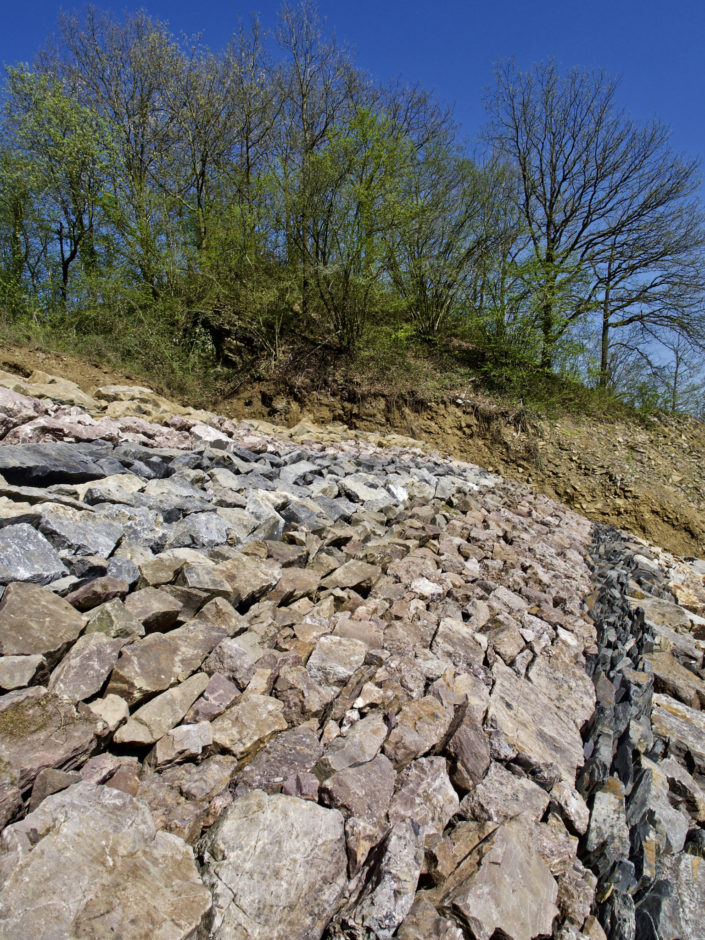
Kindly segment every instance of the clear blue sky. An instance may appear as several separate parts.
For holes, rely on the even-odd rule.
[[[619,103],[638,121],[656,117],[671,127],[673,147],[705,161],[705,0],[437,0],[436,5],[429,0],[320,0],[318,8],[339,39],[356,51],[358,64],[380,80],[399,77],[409,82],[418,81],[454,107],[467,138],[475,136],[484,119],[482,94],[492,80],[494,62],[514,55],[521,68],[552,55],[565,67],[603,68],[621,80]],[[263,28],[275,27],[280,0],[247,0],[229,3],[210,0],[155,0],[143,3],[96,2],[95,6],[120,13],[142,7],[156,17],[167,21],[174,32],[201,33],[207,44],[216,49],[226,41],[239,16],[259,12]],[[61,4],[45,0],[5,0],[0,21],[0,62],[30,61],[54,25]],[[82,7],[69,1],[62,4],[67,11]]]

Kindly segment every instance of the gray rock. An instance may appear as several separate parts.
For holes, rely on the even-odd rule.
[[[196,620],[167,634],[154,633],[134,643],[124,649],[111,675],[106,693],[120,695],[130,704],[134,704],[146,697],[165,690],[184,680],[199,668],[208,654],[225,636],[224,630],[210,623]]]
[[[267,742],[274,734],[287,728],[287,723],[283,716],[283,704],[270,696],[249,693],[237,703],[213,721],[214,742],[218,747],[229,752],[236,757],[240,766],[246,764]]]
[[[215,572],[227,581],[233,592],[232,604],[236,606],[252,604],[273,588],[277,583],[281,575],[282,570],[280,566],[270,561],[262,561],[243,555],[239,555],[215,566]]]
[[[100,448],[62,443],[29,443],[0,448],[0,472],[10,484],[44,486],[56,483],[76,483],[104,478],[106,474],[96,461],[100,457],[106,455],[110,448],[104,449],[102,453]]]
[[[586,841],[586,849],[590,854],[600,850],[602,858],[616,859],[629,857],[630,849],[629,832],[626,821],[624,789],[620,779],[611,776],[595,794]]]
[[[81,512],[69,507],[53,504],[48,508],[43,508],[39,530],[51,543],[59,553],[65,555],[94,555],[106,558],[110,556],[123,534],[123,528],[118,524],[96,516],[94,512]]]
[[[125,601],[125,609],[143,624],[146,633],[168,631],[175,623],[183,606],[181,602],[165,591],[158,588],[147,587],[130,594]]]
[[[108,637],[131,639],[142,637],[145,633],[145,629],[142,623],[127,609],[122,601],[118,599],[114,599],[102,604],[95,608],[89,613],[85,631],[86,635],[93,633],[100,633]]]
[[[156,767],[163,767],[187,760],[196,759],[202,754],[203,750],[213,744],[213,730],[211,724],[207,721],[194,724],[183,724],[167,732],[157,743],[150,759]]]
[[[484,779],[464,799],[462,805],[463,816],[479,821],[500,822],[524,812],[539,821],[549,803],[549,796],[546,791],[527,778],[515,776],[498,763],[493,763]]]
[[[236,777],[235,794],[239,796],[256,789],[271,793],[280,792],[286,781],[298,774],[310,773],[324,752],[316,734],[309,728],[293,728],[283,731],[272,738],[244,769]]]
[[[69,573],[51,544],[34,528],[25,522],[14,525],[8,525],[0,529],[0,585],[16,581],[29,582],[46,585]]]
[[[172,526],[166,544],[167,548],[173,548],[181,546],[197,548],[209,548],[227,543],[231,527],[215,512],[196,512],[179,521]]]
[[[666,695],[655,693],[652,717],[652,724],[654,735],[670,742],[671,752],[674,756],[684,760],[688,754],[699,774],[705,773],[705,713],[694,709]]]
[[[305,667],[314,681],[324,686],[342,686],[364,662],[367,651],[366,644],[358,640],[330,635],[325,635],[319,640]]]
[[[397,722],[384,746],[384,752],[392,761],[398,769],[402,768],[413,760],[426,754],[444,739],[450,728],[454,715],[453,709],[445,707],[433,696],[426,696],[417,701],[413,701],[403,706],[397,717]]]
[[[396,790],[389,809],[389,820],[392,825],[404,819],[411,819],[423,829],[425,838],[442,833],[449,820],[459,811],[460,801],[449,780],[445,758],[439,757],[431,757],[416,760],[399,773]]]
[[[269,796],[256,790],[235,801],[224,813],[203,841],[203,878],[213,895],[213,921],[210,934],[213,938],[246,937],[256,940],[318,940],[335,911],[346,883],[346,858],[342,816],[337,810],[325,809],[310,802],[278,794]]]
[[[315,771],[319,779],[324,779],[334,773],[369,762],[378,754],[388,734],[388,729],[380,712],[374,712],[352,725],[345,734],[337,737],[329,744]]]
[[[156,830],[149,811],[142,803],[116,789],[83,782],[45,799],[25,820],[6,829],[2,836],[0,863],[5,876],[0,893],[0,931],[4,936],[42,938],[64,937],[147,936],[178,940],[193,936],[210,906],[211,897],[200,880],[191,851],[180,838]]]

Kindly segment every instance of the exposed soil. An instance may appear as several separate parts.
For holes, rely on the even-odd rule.
[[[705,424],[684,416],[661,416],[634,421],[567,416],[554,420],[532,418],[523,411],[483,397],[406,405],[384,394],[357,395],[353,390],[336,397],[322,392],[301,392],[295,400],[281,396],[265,383],[242,389],[232,398],[211,401],[212,410],[237,418],[259,418],[290,427],[305,419],[318,424],[342,423],[355,430],[401,433],[446,453],[478,464],[503,475],[528,483],[538,491],[557,498],[592,519],[630,531],[677,554],[705,556]],[[0,368],[26,375],[36,368],[72,380],[88,393],[99,384],[144,384],[144,379],[65,355],[0,343]]]

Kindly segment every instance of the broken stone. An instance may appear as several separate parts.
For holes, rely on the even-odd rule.
[[[460,801],[450,782],[445,759],[440,756],[416,760],[399,773],[397,784],[397,788],[389,808],[389,821],[393,824],[403,819],[412,819],[423,828],[425,838],[442,832],[451,817],[457,813],[460,806]]]
[[[377,711],[354,723],[344,735],[337,736],[328,746],[323,756],[317,765],[315,771],[319,779],[323,780],[332,774],[350,767],[355,767],[373,760],[382,747],[389,731],[381,714]]]
[[[271,795],[256,790],[236,800],[223,814],[205,838],[203,848],[204,882],[211,889],[213,901],[213,923],[210,932],[215,936],[245,936],[254,940],[303,940],[320,936],[334,913],[346,883],[346,858],[342,815],[336,810],[323,808],[308,801],[279,794]]]
[[[0,689],[7,691],[26,687],[31,682],[37,671],[44,663],[43,655],[36,654],[28,656],[8,656],[0,657]]]
[[[67,574],[68,570],[51,544],[31,525],[24,521],[17,524],[3,526],[0,530],[0,585],[15,582],[29,582],[46,585]]]
[[[180,722],[193,703],[208,685],[208,676],[204,673],[196,673],[185,681],[152,699],[133,713],[125,725],[118,729],[114,739],[118,744],[131,743],[149,745],[156,742]]]
[[[125,643],[124,639],[111,639],[101,633],[90,633],[80,637],[52,673],[48,685],[49,691],[61,696],[74,703],[90,698],[99,692],[107,680]]]
[[[479,821],[500,822],[518,815],[523,812],[537,820],[541,819],[549,801],[549,796],[542,788],[527,778],[516,776],[497,763],[493,763],[484,779],[464,798],[461,808],[464,816]]]
[[[187,937],[195,933],[212,901],[198,874],[191,851],[178,837],[156,831],[148,807],[117,789],[81,782],[45,799],[38,809],[3,833],[1,863],[6,876],[0,892],[0,933],[8,937],[91,936],[127,936],[134,933],[136,923],[144,936]],[[94,847],[102,845],[110,849],[97,854]],[[70,859],[70,864],[56,865],[56,859]]]
[[[311,772],[324,752],[316,734],[309,728],[298,727],[283,731],[271,739],[246,767],[239,772],[236,779],[235,794],[239,796],[256,789],[271,793],[280,792],[286,781],[301,774],[306,774]]]
[[[163,767],[187,760],[198,758],[204,749],[213,743],[213,729],[209,722],[205,721],[194,724],[183,724],[167,732],[157,743],[153,752],[153,764],[157,767]]]
[[[324,686],[342,686],[364,662],[367,651],[366,645],[358,640],[330,635],[326,635],[321,637],[307,663],[306,669],[313,680]]]
[[[182,608],[182,603],[163,590],[157,588],[147,587],[130,594],[125,601],[125,609],[142,623],[147,633],[168,631],[175,623]]]
[[[85,624],[85,618],[74,610],[67,602],[47,589],[34,584],[17,582],[7,586],[0,602],[0,649],[3,655],[44,655],[50,665],[56,661],[67,647],[77,639]]]
[[[275,733],[286,729],[287,725],[282,713],[283,707],[282,703],[272,697],[250,693],[213,721],[214,742],[219,747],[233,754],[237,759],[240,767],[246,764],[267,742]]]
[[[144,636],[145,630],[143,625],[125,606],[120,600],[114,599],[100,605],[92,610],[88,616],[88,620],[85,630],[86,634],[97,632],[113,638],[120,638],[131,639]]]
[[[445,708],[434,696],[427,696],[403,706],[397,717],[397,723],[390,733],[384,747],[384,752],[392,761],[397,769],[401,769],[415,759],[424,755],[446,736],[453,719],[453,709]]]
[[[88,708],[101,720],[106,724],[110,732],[114,732],[129,716],[129,709],[127,703],[120,697],[111,693],[103,698],[99,698],[88,704]]]

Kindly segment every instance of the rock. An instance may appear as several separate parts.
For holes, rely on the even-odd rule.
[[[92,512],[78,510],[57,504],[50,504],[49,508],[43,509],[39,530],[64,557],[72,555],[92,555],[108,558],[123,535],[122,526],[100,517]]]
[[[459,915],[477,940],[489,940],[496,933],[517,940],[531,940],[535,937],[552,934],[553,921],[558,912],[556,905],[557,885],[545,863],[532,846],[531,829],[521,816],[506,822],[479,845],[466,864],[468,872],[464,881],[444,898],[443,909],[450,908]]]
[[[214,573],[223,577],[232,590],[232,603],[235,607],[242,605],[250,605],[276,586],[283,570],[275,563],[255,560],[242,555],[220,563],[215,566]]]
[[[113,694],[109,694],[103,698],[99,698],[88,704],[88,708],[101,720],[105,723],[112,734],[129,716],[129,709],[127,703],[119,696]]]
[[[453,766],[451,770],[451,778],[456,786],[463,790],[470,790],[482,780],[490,764],[490,749],[489,740],[482,727],[477,721],[475,714],[471,712],[465,717],[455,733],[450,739],[447,746],[447,751],[453,761]]]
[[[181,602],[164,591],[157,588],[147,587],[130,594],[125,601],[125,609],[143,624],[144,629],[147,633],[168,631],[175,624],[182,607]]]
[[[205,837],[203,847],[203,877],[213,896],[213,920],[210,936],[222,938],[240,936],[258,940],[306,940],[320,937],[335,911],[346,882],[346,861],[342,814],[335,810],[325,809],[310,802],[278,794],[269,796],[260,791],[254,791],[233,802]]]
[[[183,546],[197,548],[209,548],[227,543],[231,528],[226,521],[215,512],[194,512],[173,525],[167,543],[167,548],[173,548]]]
[[[143,804],[117,789],[81,782],[44,800],[38,809],[3,833],[1,863],[6,878],[0,890],[0,933],[9,937],[51,937],[150,936],[185,940],[197,930],[212,901],[198,874],[191,851],[178,837],[156,831],[148,809]],[[66,862],[57,866],[56,859]]]
[[[560,713],[565,714],[565,702],[570,701],[569,718],[578,730],[592,716],[595,706],[595,691],[593,683],[582,666],[570,660],[566,655],[557,651],[549,658],[541,655],[535,659],[528,671],[528,678],[554,706]]]
[[[389,732],[381,713],[375,712],[354,723],[345,734],[337,737],[328,745],[323,756],[314,770],[322,781],[332,774],[350,767],[355,767],[373,760],[380,750]]]
[[[236,756],[240,767],[246,764],[267,742],[274,734],[287,728],[287,724],[282,714],[283,704],[272,697],[256,694],[249,694],[213,721],[214,744]]]
[[[569,718],[565,718],[565,709],[559,710],[536,685],[519,677],[501,662],[497,662],[493,668],[495,683],[490,700],[490,711],[509,744],[513,747],[534,767],[556,763],[560,769],[562,778],[574,782],[577,768],[582,765],[584,758],[582,741],[578,730]]]
[[[85,625],[85,618],[74,610],[67,602],[44,587],[29,583],[17,582],[7,586],[0,602],[0,650],[3,655],[43,655],[51,666],[58,659],[69,645],[77,639]]]
[[[194,724],[183,724],[167,732],[157,743],[153,752],[153,762],[156,767],[168,766],[183,761],[198,758],[204,749],[213,743],[213,729],[209,722],[206,721]]]
[[[19,485],[44,486],[57,483],[76,483],[103,478],[107,475],[96,461],[102,456],[98,450],[88,445],[76,445],[52,442],[19,444],[0,449],[0,472],[8,483]]]
[[[36,809],[46,797],[81,781],[81,774],[74,772],[68,772],[50,768],[40,771],[35,780],[28,808],[30,813]]]
[[[702,709],[705,704],[705,682],[679,663],[671,653],[662,651],[656,651],[645,656],[646,661],[650,662],[654,675],[654,688],[656,692],[669,695],[679,700],[694,709]]]
[[[682,760],[690,759],[699,773],[705,773],[705,713],[691,708],[666,695],[655,693],[652,717],[652,724],[654,735],[670,742],[671,752],[674,756]]]
[[[106,693],[120,695],[131,705],[152,694],[163,691],[187,678],[198,669],[208,654],[225,636],[225,631],[207,622],[196,620],[167,634],[153,633],[123,649],[110,678]]]
[[[193,703],[208,685],[208,676],[204,673],[197,673],[185,681],[152,699],[133,713],[125,725],[119,728],[114,738],[116,744],[130,744],[149,745],[156,742],[181,721]]]
[[[322,587],[330,589],[352,588],[359,589],[371,589],[381,574],[380,568],[355,559],[347,562],[338,568],[321,582]]]
[[[90,633],[80,637],[52,673],[48,685],[49,691],[61,696],[74,703],[90,698],[98,693],[105,683],[117,660],[121,649],[126,641],[122,639],[112,639],[100,633]]]
[[[403,706],[397,717],[397,721],[384,746],[384,752],[392,761],[397,769],[401,769],[413,760],[426,754],[445,738],[453,719],[453,710],[445,707],[433,696],[427,696]]]
[[[384,755],[378,754],[374,759],[366,763],[351,766],[335,773],[327,779],[321,788],[321,799],[327,805],[341,810],[346,818],[346,841],[351,876],[358,872],[364,863],[370,851],[379,841],[386,829],[386,816],[395,787],[395,776],[393,765]]]
[[[254,674],[256,668],[255,661],[259,657],[256,652],[254,659],[248,650],[248,640],[255,640],[259,646],[257,635],[243,639],[245,633],[239,636],[225,639],[215,648],[203,664],[204,669],[208,674],[219,673],[233,681],[239,690],[244,690]]]
[[[458,669],[464,671],[481,666],[484,659],[484,651],[474,637],[474,632],[470,625],[465,623],[461,620],[450,618],[443,618],[440,623],[431,645],[432,650],[438,657],[446,657],[451,660]]]
[[[31,582],[46,586],[69,572],[50,543],[34,528],[25,522],[0,528],[0,585],[12,582]]]
[[[305,667],[314,681],[324,686],[342,686],[364,662],[367,651],[367,645],[358,640],[330,635],[324,635],[318,642]]]
[[[392,825],[404,819],[410,819],[423,828],[425,839],[432,835],[442,833],[449,820],[458,812],[460,801],[450,782],[445,759],[440,756],[416,760],[399,773],[396,790],[389,809],[389,820]]]
[[[6,704],[0,701],[0,776],[7,781],[6,766],[13,770],[9,782],[24,790],[31,784],[42,769],[51,768],[70,770],[81,765],[96,747],[96,733],[101,729],[100,722],[78,714],[71,703],[41,688],[27,690],[32,695]]]
[[[92,609],[111,600],[124,597],[130,589],[127,581],[108,576],[96,578],[66,595],[65,600],[78,610],[84,612]]]
[[[219,672],[211,675],[202,696],[197,700],[186,715],[186,720],[190,723],[196,723],[202,721],[209,721],[221,714],[240,697],[240,693],[236,685]]]
[[[25,656],[8,656],[0,657],[0,689],[7,691],[27,687],[37,672],[45,663],[42,655],[36,654]]]
[[[235,795],[239,796],[256,789],[271,793],[280,792],[287,780],[298,775],[310,773],[324,752],[316,734],[309,728],[300,727],[282,731],[270,740],[258,754],[238,773],[235,783]]]
[[[479,821],[500,822],[518,815],[522,812],[536,820],[540,820],[549,802],[549,796],[542,788],[527,778],[516,776],[497,763],[492,763],[488,773],[481,782],[464,798],[461,808],[464,816]]]
[[[95,608],[89,613],[85,631],[87,635],[95,632],[100,633],[112,638],[119,638],[132,639],[144,636],[145,630],[143,625],[125,606],[120,600],[115,599],[106,602]]]
[[[372,871],[364,893],[354,911],[354,921],[380,940],[391,938],[410,910],[418,883],[424,856],[423,830],[412,819],[405,819],[394,826],[385,840],[378,859]]]
[[[558,781],[550,791],[551,802],[556,806],[569,829],[580,835],[584,835],[588,828],[590,813],[585,801],[578,791],[566,781]]]
[[[221,597],[229,601],[233,596],[233,591],[229,583],[223,577],[213,570],[213,565],[199,564],[187,564],[182,567],[177,583],[189,588],[205,592],[212,597]]]
[[[432,937],[436,940],[463,940],[463,932],[456,922],[440,915],[434,906],[420,894],[418,894],[408,914],[401,924],[395,935],[398,940],[427,940]]]
[[[591,854],[600,851],[601,862],[629,857],[630,851],[629,832],[626,821],[624,791],[621,781],[615,777],[610,777],[601,789],[595,793],[586,842],[586,851]]]

